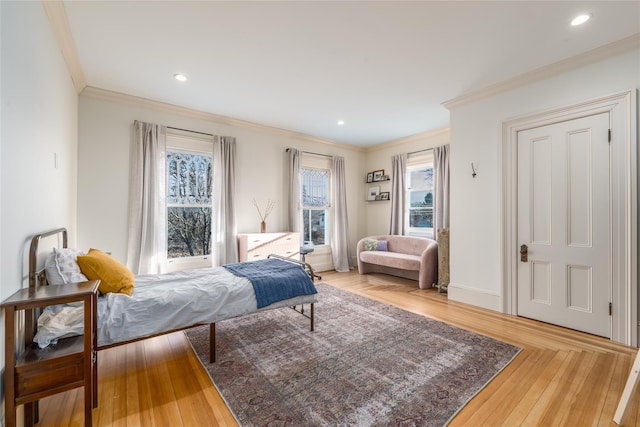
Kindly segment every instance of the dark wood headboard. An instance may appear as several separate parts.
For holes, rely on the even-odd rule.
[[[44,275],[44,270],[37,271],[37,259],[39,242],[42,238],[60,234],[62,235],[62,247],[67,249],[68,243],[68,237],[66,228],[59,228],[34,235],[31,241],[29,253],[29,288],[35,288],[39,282],[45,282],[44,278],[39,276]]]

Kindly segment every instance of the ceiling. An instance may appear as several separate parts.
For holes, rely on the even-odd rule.
[[[510,2],[462,1],[353,1],[285,1],[281,2],[207,1],[63,1],[69,25],[77,49],[79,62],[88,86],[172,104],[356,146],[370,146],[449,126],[449,113],[442,103],[605,45],[640,33],[640,1],[514,1]],[[568,24],[576,14],[592,13],[592,19],[578,28]],[[189,81],[181,83],[172,78],[177,73],[185,73]]]

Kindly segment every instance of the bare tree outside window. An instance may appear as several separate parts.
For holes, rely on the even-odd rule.
[[[312,241],[314,245],[323,245],[328,244],[328,221],[329,217],[328,213],[329,205],[329,170],[319,169],[301,169],[302,202],[303,226],[303,241]]]
[[[409,169],[408,174],[409,216],[409,226],[413,228],[433,228],[433,169],[430,165],[429,167],[421,167],[413,169]]]
[[[211,206],[212,162],[212,156],[208,154],[177,151],[167,151],[167,187],[168,259],[210,255],[212,210]]]

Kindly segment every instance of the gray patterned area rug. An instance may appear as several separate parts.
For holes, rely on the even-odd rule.
[[[520,350],[514,346],[347,292],[325,284],[317,284],[319,301],[315,306],[315,332],[309,332],[309,321],[289,308],[271,310],[217,323],[217,363],[209,364],[208,326],[194,328],[185,332],[200,360],[241,426],[444,426],[496,375],[510,363]]]

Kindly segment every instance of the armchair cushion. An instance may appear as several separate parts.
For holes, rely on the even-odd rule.
[[[365,238],[363,249],[365,251],[388,251],[388,241],[384,240],[366,239]]]

